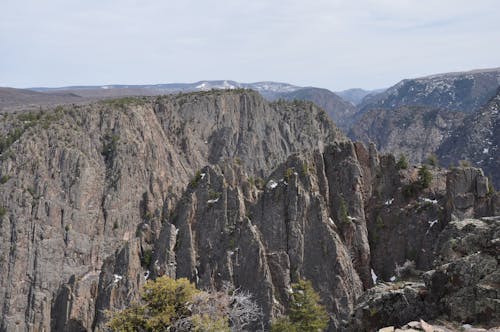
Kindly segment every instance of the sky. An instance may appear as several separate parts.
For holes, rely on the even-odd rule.
[[[81,85],[130,84],[152,84],[221,79],[235,80],[241,82],[276,81],[305,86],[318,86],[336,91],[358,87],[368,89],[388,87],[402,79],[444,72],[500,67],[500,0],[213,0],[0,0],[0,85],[20,88]]]

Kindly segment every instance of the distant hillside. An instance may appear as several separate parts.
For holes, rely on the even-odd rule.
[[[79,102],[83,100],[82,97],[72,92],[39,92],[30,90],[0,87],[0,111],[14,109],[19,106],[26,108],[38,106],[48,106],[60,103],[68,103]]]
[[[149,96],[202,91],[220,90],[250,89],[258,92],[265,98],[270,101],[281,99],[288,100],[298,99],[312,102],[323,108],[329,115],[345,132],[350,124],[350,120],[357,110],[351,103],[344,100],[334,93],[326,89],[310,87],[301,87],[285,83],[267,81],[251,83],[244,83],[228,80],[218,80],[216,81],[200,81],[193,83],[176,83],[149,85],[114,85],[92,86],[73,86],[57,88],[46,88],[42,87],[24,91],[32,92],[34,96],[32,102],[36,104],[37,96],[56,95],[62,97],[56,100],[60,103],[67,103],[67,98],[63,97],[69,95],[92,100],[130,96]],[[19,98],[15,98],[10,101],[10,106],[24,106],[28,103],[24,100]],[[43,103],[43,97],[40,102]]]
[[[441,145],[437,151],[439,157],[444,165],[456,164],[458,160],[466,160],[482,168],[486,174],[493,178],[496,188],[500,188],[500,118],[499,114],[500,110],[500,88],[495,97],[491,99],[489,103],[479,111],[470,115],[464,120],[463,125],[454,130],[451,134]]]
[[[383,92],[375,95],[370,95],[364,98],[359,107],[363,113],[371,109],[379,108],[392,109],[404,106],[425,106],[469,113],[473,112],[485,104],[488,100],[494,96],[496,91],[500,84],[500,68],[453,73],[440,74],[414,79],[406,79]]]
[[[366,90],[358,88],[352,88],[354,89],[350,89],[341,91],[336,91],[335,93],[343,99],[347,101],[352,103],[353,105],[357,105],[361,103],[361,102],[366,96],[371,95],[377,94],[382,92],[386,90],[384,89],[370,90]]]
[[[228,89],[230,90],[243,88],[257,91],[266,97],[272,97],[277,93],[281,93],[294,91],[300,89],[300,87],[285,83],[275,82],[266,82],[244,83],[228,80],[210,80],[205,81],[200,81],[192,83],[174,83],[147,85],[113,85],[91,86],[74,86],[55,88],[33,88],[34,91],[47,92],[75,92],[82,96],[95,97],[101,97],[138,96],[146,96],[167,94],[185,92],[208,91],[214,89]]]
[[[395,109],[376,109],[370,110],[363,114],[361,118],[350,130],[349,136],[358,140],[375,143],[380,151],[386,153],[393,153],[397,155],[404,154],[411,162],[416,163],[423,161],[438,148],[444,139],[448,137],[452,131],[462,124],[465,114],[461,112],[456,112],[443,109],[434,109],[426,107],[408,106],[403,106]]]
[[[482,109],[496,93],[500,85],[500,68],[455,73],[441,74],[414,79],[403,80],[382,93],[365,97],[359,106],[360,110],[354,117],[354,123],[349,134],[351,138],[369,142],[375,142],[381,151],[397,154],[404,154],[413,162],[423,162],[430,153],[436,153],[444,158],[444,164],[456,163],[461,159],[468,159],[487,170],[496,168],[496,166],[484,166],[491,160],[499,160],[493,149],[484,144],[494,141],[493,136],[485,137],[495,132],[485,128],[493,128],[495,115],[492,104]]]
[[[291,92],[279,93],[274,94],[273,99],[295,100],[293,99],[310,101],[324,109],[338,126],[346,132],[349,127],[353,116],[357,111],[356,107],[350,103],[344,100],[336,94],[326,89],[309,87],[307,88],[302,88]]]

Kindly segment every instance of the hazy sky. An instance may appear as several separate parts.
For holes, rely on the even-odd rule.
[[[373,88],[389,86],[403,78],[420,76],[434,73],[500,66],[500,0],[494,0],[224,0],[0,0],[0,86],[24,87],[122,83],[133,84],[188,82],[211,79],[229,79],[245,82],[272,80],[307,86],[317,86],[337,90],[354,87]]]

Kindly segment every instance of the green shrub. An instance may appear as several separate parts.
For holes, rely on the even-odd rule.
[[[10,178],[11,177],[7,175],[3,175],[0,179],[0,184],[5,184]]]
[[[143,251],[141,259],[141,266],[147,268],[151,265],[152,259],[152,250],[150,249],[148,249]]]
[[[192,178],[190,182],[191,187],[196,188],[198,184],[202,177],[201,173],[202,172],[198,170],[194,176]]]
[[[288,168],[285,170],[284,179],[287,181],[289,181],[292,176],[294,172],[293,168]]]
[[[290,331],[311,332],[323,331],[327,327],[329,319],[328,315],[325,309],[320,303],[320,298],[317,292],[314,290],[310,281],[303,280],[299,280],[299,282],[292,285],[292,292],[290,302],[289,315],[276,320],[272,325],[271,330],[273,332],[286,332]]]
[[[438,166],[438,159],[436,155],[434,154],[430,154],[427,158],[427,164],[431,166],[436,167]]]
[[[175,280],[168,277],[162,276],[154,280],[148,280],[141,294],[141,301],[125,309],[113,314],[106,326],[113,331],[144,331],[179,331],[214,332],[247,331],[254,322],[256,326],[262,320],[262,310],[252,299],[248,294],[235,289],[227,292],[217,291],[201,291],[196,289],[194,285],[185,278]]]
[[[425,165],[423,165],[420,169],[418,173],[419,177],[419,181],[421,188],[427,188],[430,186],[432,179],[432,175],[431,173]]]
[[[347,206],[343,197],[340,198],[339,206],[339,210],[340,220],[345,224],[349,223],[349,216]]]
[[[4,217],[7,213],[7,209],[5,207],[1,206],[0,207],[0,219],[3,219]]]
[[[208,194],[210,200],[215,200],[219,198],[220,198],[221,194],[221,193],[216,191],[212,189],[209,189]]]
[[[460,167],[471,167],[471,165],[470,161],[466,160],[460,160],[459,163]]]
[[[401,154],[396,164],[396,168],[400,170],[403,169],[407,169],[408,167],[408,162],[405,156],[406,155]]]

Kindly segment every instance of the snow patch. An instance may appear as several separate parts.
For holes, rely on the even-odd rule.
[[[150,273],[150,272],[148,269],[144,274],[144,279],[147,280],[148,280]]]
[[[328,218],[330,223],[333,225],[335,225],[335,224],[332,218],[330,217]]]
[[[377,283],[378,277],[375,273],[373,269],[371,269],[371,275],[373,283],[375,284]]]
[[[384,204],[387,206],[391,205],[394,201],[394,198],[392,198],[386,201],[385,202]]]
[[[434,219],[436,220],[428,221],[429,227],[426,233],[426,235],[427,235],[432,227],[437,223],[438,223],[438,219]]]
[[[205,178],[206,174],[207,173],[201,173],[200,176],[201,180],[203,180]]]
[[[438,201],[434,199],[425,198],[421,198],[422,201],[426,203],[437,204],[438,204]]]
[[[489,152],[489,148],[484,148],[483,150],[483,154],[488,154]]]
[[[219,201],[219,198],[215,198],[217,199],[211,199],[206,202],[209,204],[213,204]]]
[[[275,189],[278,185],[279,184],[275,181],[271,179],[266,185],[266,188],[269,189]]]
[[[396,277],[394,276],[392,276],[389,280],[392,282],[396,281]]]
[[[123,276],[122,276],[115,274],[114,273],[113,278],[114,276],[113,283],[117,283],[123,279]]]

